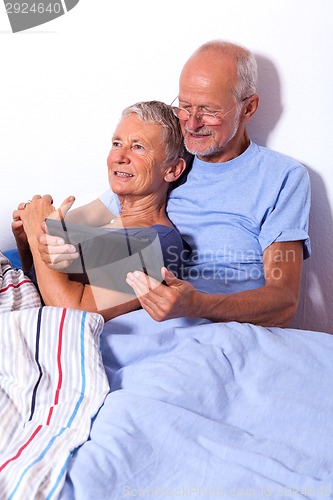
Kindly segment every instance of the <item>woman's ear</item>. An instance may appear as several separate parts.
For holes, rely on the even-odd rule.
[[[173,165],[169,167],[165,174],[164,179],[166,182],[173,182],[177,180],[181,175],[185,169],[186,167],[186,161],[182,158],[178,158],[177,162]]]

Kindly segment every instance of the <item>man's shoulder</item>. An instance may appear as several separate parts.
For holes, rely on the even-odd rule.
[[[265,146],[261,146],[256,144],[254,144],[256,150],[256,154],[262,157],[263,161],[271,162],[271,164],[283,166],[288,169],[298,168],[306,170],[304,166],[300,161],[289,155],[270,148]]]

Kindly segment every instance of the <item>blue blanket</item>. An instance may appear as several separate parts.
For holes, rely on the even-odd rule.
[[[214,324],[204,320],[173,320],[157,323],[149,319],[144,311],[137,311],[108,322],[104,328],[102,339],[103,358],[111,390],[93,425],[90,439],[74,454],[60,499],[100,499],[192,497],[197,498],[261,498],[268,497],[315,499],[333,497],[333,337],[325,333],[275,328],[265,328],[235,322]]]

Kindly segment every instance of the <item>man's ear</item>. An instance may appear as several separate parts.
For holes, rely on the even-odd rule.
[[[258,95],[254,94],[247,101],[243,111],[243,116],[248,120],[252,117],[257,110],[259,105],[259,99]]]
[[[186,161],[182,158],[178,158],[178,159],[173,165],[168,168],[165,174],[164,179],[166,182],[173,182],[177,180],[181,175],[185,169],[186,167]]]

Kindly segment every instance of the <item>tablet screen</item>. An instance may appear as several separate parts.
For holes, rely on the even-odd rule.
[[[64,220],[46,218],[45,223],[49,234],[63,238],[65,242],[75,245],[81,257],[71,263],[63,272],[69,275],[70,279],[84,283],[129,293],[134,293],[125,281],[128,271],[140,270],[162,282],[161,271],[163,264],[163,256],[157,231],[150,227],[143,227],[116,229],[110,228],[99,228],[68,223]]]

